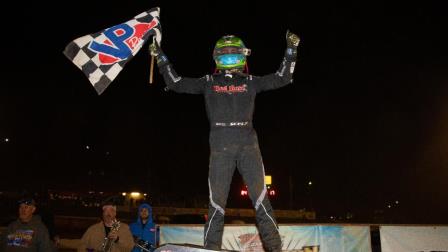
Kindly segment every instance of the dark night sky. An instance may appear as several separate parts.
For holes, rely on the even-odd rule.
[[[448,192],[446,184],[448,176],[448,36],[447,32],[448,18],[442,1],[398,4],[370,3],[307,3],[296,1],[270,3],[250,2],[201,4],[189,1],[178,3],[163,1],[121,1],[120,5],[94,3],[87,1],[45,3],[41,1],[10,9],[17,17],[2,17],[2,52],[0,96],[0,143],[1,189],[50,188],[86,190],[90,189],[147,190],[150,194],[175,193],[181,195],[207,195],[208,145],[208,126],[202,97],[165,92],[162,77],[157,74],[153,85],[148,84],[149,55],[145,47],[126,67],[102,95],[98,96],[84,75],[61,52],[71,40],[125,21],[150,8],[160,5],[163,30],[162,47],[181,76],[198,77],[211,72],[214,66],[211,55],[215,41],[224,34],[238,34],[252,51],[248,64],[253,75],[262,75],[276,71],[281,61],[285,46],[285,33],[288,28],[302,37],[293,85],[258,95],[254,120],[267,173],[271,174],[281,197],[275,204],[278,208],[289,208],[291,177],[294,207],[309,207],[311,197],[313,206],[319,210],[383,209],[388,203],[398,200],[407,214],[440,216],[434,221],[448,223],[448,218],[440,213],[448,211]],[[240,178],[235,176],[234,188],[239,188]],[[310,193],[306,185],[309,180],[314,182]]]

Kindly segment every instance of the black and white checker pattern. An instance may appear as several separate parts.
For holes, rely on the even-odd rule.
[[[134,48],[131,55],[125,59],[112,64],[102,64],[99,59],[99,54],[89,49],[89,45],[94,40],[101,43],[107,39],[103,33],[106,29],[96,33],[87,35],[76,39],[68,44],[63,52],[77,67],[83,71],[99,95],[101,94],[115,78],[123,68],[128,61],[140,50],[144,43],[148,40],[150,36],[155,36],[155,40],[160,44],[161,38],[161,25],[159,21],[159,15],[160,9],[157,7],[151,9],[136,16],[131,20],[125,23],[133,27],[139,23],[150,23],[154,18],[157,22],[157,25],[148,31],[146,33]]]

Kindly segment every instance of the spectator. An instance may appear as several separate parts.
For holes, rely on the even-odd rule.
[[[157,245],[159,239],[158,234],[155,223],[153,221],[152,213],[152,209],[150,205],[146,203],[142,203],[139,207],[137,215],[137,221],[130,224],[130,229],[135,241],[136,245],[132,251],[133,252],[141,252],[150,250],[150,251],[154,250]]]
[[[40,217],[33,214],[36,210],[36,203],[34,199],[30,198],[25,198],[19,201],[19,208],[18,212],[19,216],[17,220],[9,224],[9,225],[0,245],[1,251],[10,252],[49,252],[53,251],[47,228],[42,222]]]
[[[131,251],[134,245],[133,239],[131,233],[127,224],[118,222],[116,218],[116,206],[111,203],[107,203],[102,208],[102,220],[98,223],[94,224],[88,228],[81,238],[81,244],[78,248],[78,252],[95,251],[118,252],[127,252]]]

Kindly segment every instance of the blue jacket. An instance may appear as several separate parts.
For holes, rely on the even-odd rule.
[[[156,228],[154,221],[153,223],[152,214],[152,209],[150,205],[145,203],[144,203],[139,206],[137,214],[137,221],[130,224],[130,229],[133,236],[139,239],[141,239],[147,241],[154,246],[156,246],[159,240],[159,235]],[[142,208],[147,208],[149,213],[148,219],[146,223],[147,224],[143,224],[140,217],[140,212]],[[140,252],[140,250],[137,246],[133,248],[132,252]]]

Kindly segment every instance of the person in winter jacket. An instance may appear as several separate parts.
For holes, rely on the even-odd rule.
[[[157,230],[156,225],[153,221],[152,213],[152,209],[150,205],[146,203],[144,203],[139,206],[137,216],[137,220],[130,224],[130,229],[135,241],[136,245],[131,252],[141,252],[147,249],[151,251],[155,249],[158,243],[159,238]]]
[[[102,208],[102,217],[101,221],[90,226],[83,235],[78,248],[78,252],[104,251],[108,246],[111,252],[128,252],[132,250],[134,243],[128,225],[122,222],[118,221],[116,217],[117,213],[115,204],[111,203],[105,203]]]

